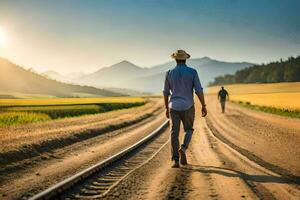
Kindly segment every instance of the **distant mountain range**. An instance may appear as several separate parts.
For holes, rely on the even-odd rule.
[[[93,73],[74,79],[75,82],[88,85],[92,85],[98,87],[111,87],[120,88],[133,89],[135,88],[129,87],[126,86],[128,85],[123,85],[124,82],[143,76],[143,75],[147,69],[142,68],[135,65],[127,61],[123,61],[121,62],[113,65],[109,67],[105,67]]]
[[[71,80],[73,80],[80,77],[84,76],[86,74],[79,72],[80,73],[73,72],[75,73],[71,73],[64,75],[63,75],[55,71],[52,70],[46,71],[41,74],[42,75],[48,78],[59,81],[69,83],[75,82]]]
[[[49,79],[31,70],[27,70],[21,67],[14,64],[6,59],[0,58],[0,96],[10,97],[10,94],[16,93],[29,94],[34,94],[47,96],[64,97],[94,96],[123,96],[120,93],[88,86],[83,86],[71,84],[64,83]],[[53,71],[52,75],[57,74]]]
[[[123,88],[127,89],[140,91],[145,92],[158,93],[162,90],[165,74],[168,70],[176,66],[175,61],[170,62],[148,68],[143,68],[136,65],[128,61],[123,61],[108,67],[104,67],[93,73],[88,74],[71,79],[66,78],[69,82],[73,82],[86,85],[89,85],[102,88]],[[236,72],[238,70],[254,65],[253,63],[241,62],[225,62],[212,59],[207,57],[191,59],[190,58],[187,62],[188,65],[196,69],[200,77],[201,82],[204,87],[216,77],[222,75]],[[50,77],[59,80],[63,79],[56,74],[55,76],[50,73],[44,73]]]
[[[210,82],[217,76],[230,73],[233,73],[238,70],[253,65],[252,63],[241,62],[239,63],[232,63],[219,61],[211,59],[207,57],[196,59],[191,59],[187,61],[187,65],[196,69],[200,78],[202,86],[205,87]],[[146,69],[144,74],[139,77],[137,77],[128,81],[122,81],[121,85],[125,86],[128,88],[136,90],[140,90],[157,93],[162,91],[164,81],[166,72],[170,69],[176,66],[175,60],[174,62],[169,62],[164,64],[155,66],[149,69]]]

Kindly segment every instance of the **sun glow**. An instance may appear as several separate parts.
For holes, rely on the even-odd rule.
[[[8,40],[6,32],[4,28],[0,26],[0,48],[3,47],[5,47],[7,44]]]

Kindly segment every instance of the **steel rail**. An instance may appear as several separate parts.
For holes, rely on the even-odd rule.
[[[56,184],[37,194],[30,198],[28,199],[33,200],[37,200],[50,199],[62,193],[67,190],[73,186],[77,183],[89,177],[93,174],[100,171],[106,167],[112,164],[121,159],[125,156],[129,154],[133,151],[142,146],[156,137],[165,130],[169,123],[169,120],[166,120],[164,123],[155,130],[145,137],[136,143],[129,147],[100,162],[84,170],[79,172],[72,176]]]

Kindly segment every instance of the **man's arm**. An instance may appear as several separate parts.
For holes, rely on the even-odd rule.
[[[168,103],[169,104],[170,88],[169,82],[168,80],[168,76],[169,70],[166,74],[165,79],[163,93],[164,98],[164,102],[166,110],[166,117],[169,118],[169,107]]]
[[[203,89],[201,85],[199,77],[197,71],[196,71],[194,79],[194,87],[196,95],[197,95],[200,102],[202,106],[202,117],[205,117],[207,115],[207,111],[206,107],[205,100],[203,92]]]
[[[202,113],[202,117],[205,117],[207,115],[207,111],[206,107],[205,100],[203,92],[197,92],[196,95],[197,95],[200,102],[202,106],[202,110],[201,108]]]
[[[166,110],[166,117],[169,118],[169,105],[168,107],[169,100],[169,96],[165,96],[164,94],[164,102]]]
[[[229,101],[229,95],[227,91],[226,90],[227,97],[227,101]]]

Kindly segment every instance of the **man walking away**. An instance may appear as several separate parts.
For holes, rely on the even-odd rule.
[[[177,64],[176,67],[168,71],[166,74],[163,93],[166,110],[166,117],[170,118],[171,128],[171,145],[172,161],[174,162],[172,166],[174,168],[179,168],[179,157],[180,159],[180,164],[185,165],[187,164],[186,154],[185,153],[187,149],[191,139],[193,132],[193,125],[195,116],[195,112],[193,96],[194,89],[202,105],[202,117],[206,117],[207,113],[203,91],[198,75],[196,70],[187,66],[186,63],[186,59],[190,58],[190,55],[183,50],[178,50],[170,56],[175,59]],[[185,133],[183,142],[179,149],[179,139],[180,123],[182,122],[184,129]]]
[[[222,86],[220,91],[218,93],[218,98],[220,102],[222,111],[223,114],[225,111],[225,105],[226,99],[229,100],[229,95],[227,91],[225,90],[223,86]]]

